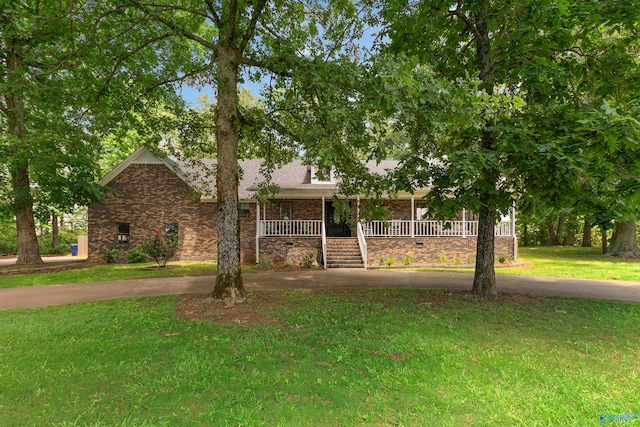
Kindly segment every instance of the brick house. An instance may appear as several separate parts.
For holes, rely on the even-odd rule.
[[[261,257],[268,256],[277,262],[298,264],[304,256],[312,255],[324,267],[377,266],[382,263],[402,265],[464,264],[475,260],[477,220],[471,212],[463,212],[449,221],[425,220],[418,202],[427,190],[401,194],[385,202],[390,214],[386,221],[360,221],[361,199],[356,197],[349,200],[353,218],[349,221],[340,218],[332,204],[337,185],[331,175],[319,179],[314,168],[295,161],[273,172],[272,182],[280,187],[279,192],[266,203],[258,203],[254,197],[257,186],[263,180],[259,160],[240,161],[242,172],[239,186],[241,254],[243,263],[257,263]],[[158,233],[178,236],[179,244],[176,258],[180,260],[217,260],[216,200],[193,190],[204,185],[210,188],[209,194],[214,194],[214,178],[167,159],[160,159],[142,146],[100,181],[108,190],[105,202],[93,204],[89,209],[89,256],[98,256],[109,248],[120,249],[122,261],[127,251]],[[517,245],[514,229],[515,217],[513,213],[496,225],[495,253],[512,259],[516,257]],[[394,168],[395,162],[387,161],[373,167],[379,171]]]

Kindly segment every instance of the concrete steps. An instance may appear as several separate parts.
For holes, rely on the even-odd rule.
[[[357,238],[327,238],[327,245],[326,249],[327,253],[327,268],[364,268],[359,246]]]

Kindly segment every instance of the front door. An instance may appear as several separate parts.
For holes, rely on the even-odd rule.
[[[325,221],[326,231],[327,237],[351,237],[351,231],[348,225],[345,220],[341,220],[332,202],[325,202]]]

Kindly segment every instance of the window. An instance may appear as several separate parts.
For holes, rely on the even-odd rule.
[[[319,167],[311,166],[311,183],[313,184],[334,183],[334,174],[332,169],[328,167]]]
[[[240,203],[239,206],[239,216],[242,217],[250,217],[250,212],[249,203]]]
[[[417,208],[416,209],[416,220],[428,220],[429,218],[429,216],[427,216],[428,212],[428,210],[427,208],[423,208],[419,207]]]
[[[291,220],[292,218],[292,202],[281,202],[280,205],[280,219],[285,220]]]
[[[173,238],[178,238],[178,223],[168,223],[166,224],[165,225],[165,235],[166,239]]]
[[[469,210],[466,210],[465,213],[466,214],[465,219],[467,221],[477,221],[478,219],[477,215],[473,212]]]
[[[117,233],[117,243],[120,244],[129,244],[130,242],[130,224],[128,223],[116,223]]]

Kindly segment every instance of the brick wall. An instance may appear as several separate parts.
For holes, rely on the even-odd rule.
[[[132,164],[107,185],[113,192],[108,192],[104,203],[96,203],[89,208],[89,256],[98,256],[112,246],[121,250],[121,261],[125,260],[126,251],[154,236],[157,230],[164,234],[165,223],[178,223],[179,247],[175,258],[179,260],[217,260],[217,234],[216,229],[217,203],[201,203],[187,185],[164,165],[158,164]],[[242,261],[248,263],[255,262],[255,204],[250,204],[250,216],[241,218],[241,239]],[[130,223],[130,243],[126,245],[117,245],[116,222]]]
[[[266,207],[266,218],[265,215],[264,206],[261,206],[261,220],[280,220],[280,209],[282,204],[291,204],[292,210],[292,215],[291,220],[322,220],[322,199],[305,200],[301,199],[293,199],[289,200],[270,200]]]
[[[321,238],[309,237],[294,237],[290,238],[274,237],[260,237],[260,256],[269,256],[277,263],[284,263],[288,259],[295,265],[300,265],[301,259],[311,252],[314,254],[314,259],[318,260],[321,252],[322,242]]]
[[[446,257],[447,265],[464,264],[470,261],[474,264],[476,255],[476,238],[445,237],[401,238],[368,237],[367,242],[368,262],[369,266],[379,266],[381,260],[386,260],[390,257],[395,258],[395,265],[403,265],[403,261],[410,251],[415,255],[411,265],[417,266],[424,265],[440,265]],[[500,254],[505,254],[509,259],[513,259],[513,237],[495,237],[495,249],[496,261]]]
[[[217,252],[216,217],[216,204],[198,202],[186,184],[164,165],[158,164],[132,164],[107,185],[113,192],[108,192],[104,203],[96,203],[89,208],[89,255],[98,255],[112,246],[121,250],[122,261],[127,250],[154,236],[158,230],[164,235],[165,223],[178,223],[178,233],[179,245],[176,258],[182,260],[195,260],[216,259]],[[130,223],[130,243],[125,245],[117,244],[116,226],[117,222]]]

